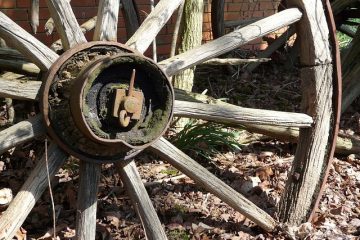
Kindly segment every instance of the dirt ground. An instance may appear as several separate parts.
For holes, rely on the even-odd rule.
[[[312,223],[303,224],[297,228],[268,234],[216,197],[197,185],[189,178],[155,155],[145,152],[135,158],[145,185],[160,219],[166,230],[169,239],[233,239],[286,239],[292,236],[299,239],[357,239],[360,234],[360,157],[358,153],[347,155],[336,154],[330,172],[328,183],[315,218]],[[261,137],[246,144],[242,144],[240,150],[230,151],[228,147],[223,147],[208,159],[194,152],[187,153],[214,174],[269,213],[274,214],[282,192],[297,144]],[[286,111],[298,111],[301,99],[300,81],[296,67],[285,62],[280,54],[275,62],[261,66],[252,74],[243,74],[242,68],[230,70],[224,67],[214,67],[202,66],[197,69],[195,87],[194,91],[200,93],[207,89],[207,94],[217,98],[225,98],[231,103],[243,106]],[[98,197],[97,239],[145,239],[144,231],[119,176],[111,164],[103,165]],[[57,233],[60,239],[70,239],[74,237],[79,164],[78,160],[70,158],[52,181],[56,216]],[[44,151],[44,140],[38,139],[11,150],[0,157],[0,189],[10,188],[15,196],[38,158]],[[51,239],[52,225],[52,213],[49,192],[46,191],[29,216],[17,235],[17,239]],[[358,99],[341,119],[341,132],[360,138],[360,100]],[[252,136],[252,134],[240,129],[228,129],[240,136]],[[31,107],[18,101],[17,108],[27,109]],[[0,211],[6,210],[6,206],[0,204]],[[208,146],[202,143],[204,148]],[[168,136],[172,135],[170,130]]]

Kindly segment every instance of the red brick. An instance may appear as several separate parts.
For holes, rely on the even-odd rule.
[[[29,21],[16,21],[16,23],[26,31],[30,33],[32,32],[32,29],[30,25]]]
[[[98,8],[96,7],[73,7],[74,15],[75,13],[76,18],[81,19],[85,19],[87,20],[97,15],[97,12]]]
[[[90,7],[97,6],[95,2],[95,0],[74,0],[70,2],[71,4],[71,6],[76,7]]]
[[[0,3],[0,8],[15,8],[16,6],[16,1],[14,0],[1,0]]]
[[[42,20],[48,20],[50,17],[50,13],[47,7],[45,8],[40,8],[39,11],[39,19]]]
[[[30,8],[30,1],[28,0],[16,0],[16,6],[19,8]],[[12,1],[15,2],[15,0]]]
[[[273,10],[277,8],[277,4],[273,2],[267,2],[264,1],[260,2],[260,10]]]
[[[2,12],[8,16],[10,18],[15,21],[27,20],[29,19],[29,15],[27,10],[25,9],[2,9],[1,12]]]

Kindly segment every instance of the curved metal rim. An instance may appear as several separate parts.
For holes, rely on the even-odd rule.
[[[102,163],[108,163],[113,162],[117,160],[127,160],[131,159],[141,152],[143,150],[138,150],[128,155],[121,159],[102,160],[97,158],[93,158],[85,156],[73,150],[65,144],[63,142],[57,135],[51,125],[49,117],[49,110],[48,99],[51,82],[46,79],[53,79],[61,66],[72,56],[78,52],[94,46],[99,45],[116,46],[137,54],[142,54],[135,50],[128,47],[128,46],[115,42],[98,41],[94,41],[88,43],[80,44],[70,49],[62,54],[54,63],[49,70],[45,75],[43,79],[44,79],[42,86],[40,90],[40,108],[43,114],[43,119],[45,124],[46,130],[51,139],[55,141],[64,151],[79,159],[91,162]]]
[[[84,88],[87,82],[83,79],[85,81],[77,82],[75,88],[81,93],[78,95],[73,97],[74,101],[70,101],[71,107],[76,110],[72,113],[76,119],[80,119],[78,127],[82,130],[83,134],[84,134],[97,142],[102,143],[109,145],[113,145],[115,143],[121,143],[132,149],[141,150],[139,149],[144,149],[148,147],[157,140],[165,133],[169,126],[173,116],[174,102],[174,92],[173,88],[169,79],[165,73],[153,60],[141,55],[136,54],[132,53],[125,53],[123,54],[118,54],[110,57],[106,57],[98,60],[92,63],[88,68],[92,70],[96,68],[104,61],[108,60],[112,60],[119,57],[134,56],[139,56],[150,62],[154,64],[166,79],[167,79],[170,90],[170,94],[172,95],[171,104],[172,102],[171,109],[167,123],[159,135],[148,143],[141,145],[133,145],[126,142],[120,139],[116,140],[112,140],[101,138],[96,135],[92,132],[90,127],[84,117],[82,113],[83,98],[82,97]],[[79,107],[76,103],[80,103]]]

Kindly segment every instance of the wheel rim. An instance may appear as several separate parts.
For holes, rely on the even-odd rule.
[[[207,185],[205,176],[210,176],[203,168],[195,163],[183,153],[175,151],[177,149],[161,138],[159,141],[152,144],[151,149],[161,155],[170,162],[186,173],[207,186],[208,190],[212,191],[219,195],[224,194],[218,189],[212,189],[211,184]],[[237,210],[249,217],[263,228],[270,231],[274,229],[276,225],[276,221],[249,202],[230,188],[223,186],[221,180],[213,179],[217,186],[227,188],[226,196],[233,195],[235,199],[227,199],[223,196],[225,202],[229,204]],[[78,225],[77,227],[79,239],[94,239],[94,229],[86,229],[83,220],[88,220],[94,224],[93,211],[96,211],[96,197],[98,177],[92,182],[90,200],[85,204],[79,203],[80,214],[78,217]],[[152,40],[157,34],[161,27],[152,20],[151,14],[143,25],[139,28],[133,36],[133,37],[125,44],[142,52],[146,50]],[[54,63],[57,56],[52,53],[45,47],[37,42],[32,45],[23,40],[17,40],[20,44],[19,50],[28,55],[32,56],[33,60],[45,71]],[[196,52],[191,51],[182,56],[176,56],[168,60],[161,62],[160,65],[167,75],[172,75],[181,70],[190,67],[198,62],[204,61],[213,56],[222,54],[225,50],[234,49],[239,45],[232,45],[228,48],[220,49],[213,54],[205,56],[201,56],[201,59],[189,63],[185,62],[180,64],[186,54],[192,55]],[[155,231],[159,226],[158,218],[154,224],[156,226],[146,225],[151,221],[146,219],[150,215],[154,216],[154,209],[149,206],[149,197],[146,196],[140,200],[144,203],[139,212],[141,219],[145,219],[143,224],[151,238],[158,239],[166,238],[163,230]],[[143,185],[139,184],[140,178],[133,162],[123,162],[118,164],[119,169],[124,180],[128,184],[129,188],[140,190],[144,189]],[[75,24],[74,16],[64,14],[67,19],[72,19],[74,22],[67,26],[58,27],[63,29],[65,33],[60,33],[67,49],[75,49],[77,44],[86,42],[85,38],[77,31],[70,33],[64,30],[73,29],[79,30],[78,24]],[[85,189],[88,183],[88,177],[90,172],[98,176],[99,172],[100,166],[91,162],[89,163],[82,163],[81,177],[80,184],[80,189]],[[180,0],[172,2],[167,2],[162,0],[155,9],[154,14],[164,13],[164,8],[170,9],[164,16],[160,25],[164,25],[172,13],[181,2]],[[66,156],[53,145],[51,153],[56,153],[53,158],[54,164],[51,175],[55,173],[58,167],[60,167]],[[66,7],[70,6],[65,0],[57,2],[48,0],[49,7],[52,9],[52,15],[60,18],[66,18],[60,14],[56,10],[59,6]],[[4,31],[8,26],[3,27],[0,31],[0,35],[7,39],[13,39],[16,34]],[[198,176],[194,175],[195,172],[185,165],[186,161],[191,162],[193,168],[197,168],[204,172],[204,176]],[[138,201],[140,198],[139,194],[135,194],[132,198],[134,202]],[[299,7],[307,9],[308,6],[304,5],[299,0]],[[86,194],[81,192],[78,199],[84,199]],[[150,33],[149,39],[143,39],[145,33]],[[0,225],[0,233],[9,236],[9,233],[4,233]],[[248,209],[240,205],[245,203],[249,205]],[[12,23],[1,16],[5,23]],[[174,149],[174,155],[171,157],[170,151]],[[213,43],[214,46],[219,45],[220,41]],[[34,53],[32,50],[34,46],[38,50]],[[38,171],[44,170],[39,164]],[[19,222],[11,225],[16,228]],[[281,27],[281,24],[276,28],[269,28],[275,30]],[[331,156],[331,152],[327,151],[326,155]],[[29,184],[33,184],[32,180],[28,180]],[[332,64],[327,62],[325,58],[325,64]],[[87,233],[83,236],[80,236],[82,233]],[[303,65],[307,66],[310,64],[306,63]],[[148,212],[144,207],[146,204]],[[255,215],[254,211],[260,213]],[[237,44],[244,44],[243,41]],[[17,28],[13,31],[21,30]],[[44,112],[45,121],[47,119]],[[109,43],[110,46],[115,43]],[[311,61],[315,59],[307,59]],[[50,129],[49,134],[52,135]],[[297,21],[295,18],[293,22]]]

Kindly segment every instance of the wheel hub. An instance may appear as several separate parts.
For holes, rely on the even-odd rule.
[[[64,150],[80,159],[99,162],[121,160],[131,158],[160,137],[168,127],[173,111],[174,96],[172,87],[167,77],[153,61],[120,44],[104,42],[82,44],[64,53],[50,69],[45,80],[42,99],[42,109],[49,134]]]

